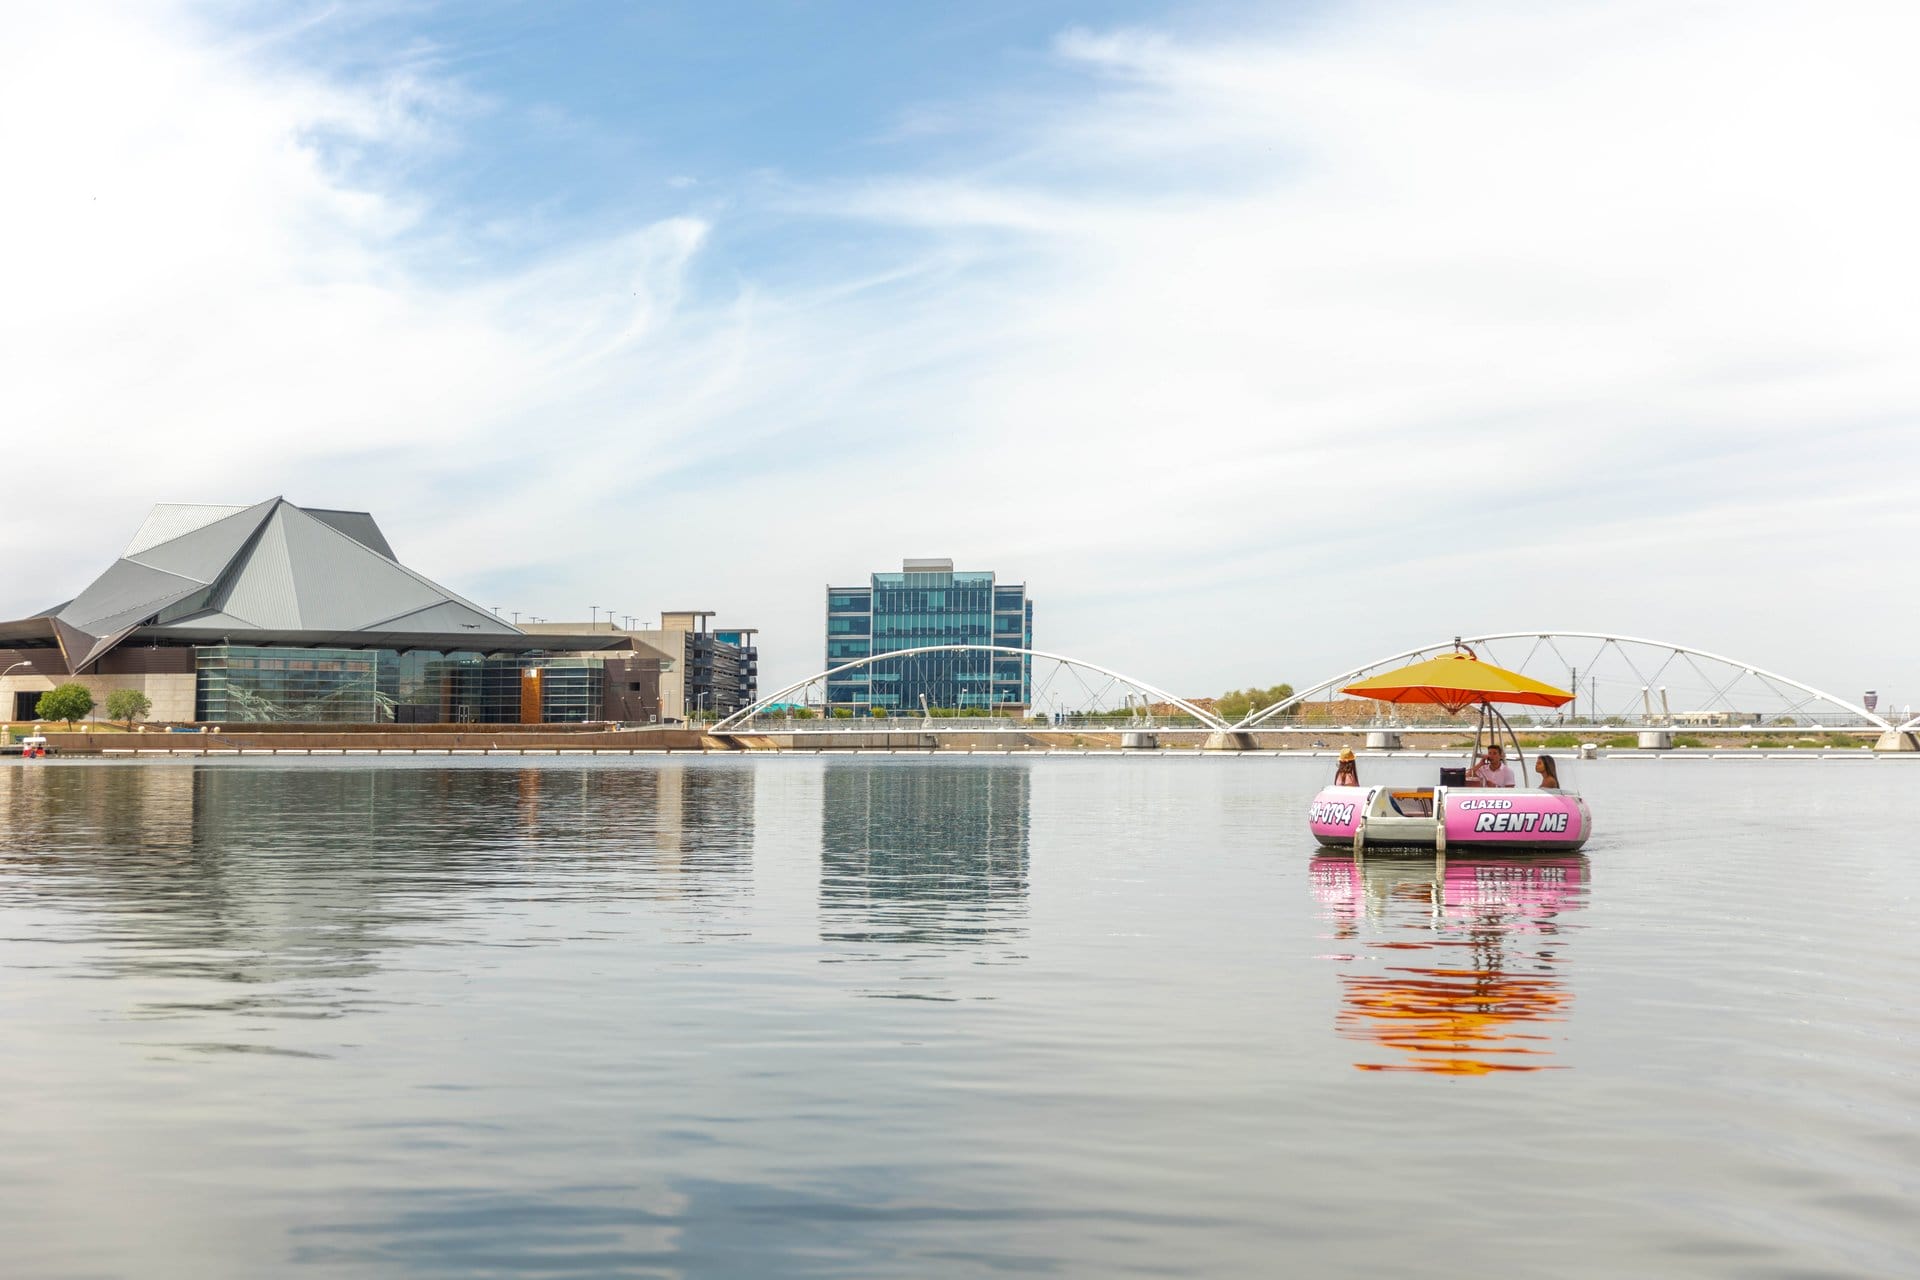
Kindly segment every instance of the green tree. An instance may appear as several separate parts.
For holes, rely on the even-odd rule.
[[[1248,715],[1293,697],[1294,689],[1289,683],[1281,683],[1264,689],[1255,687],[1244,690],[1229,691],[1215,699],[1214,711],[1230,723],[1236,723]]]
[[[886,718],[888,714],[887,708],[880,706],[874,705],[868,707],[868,714],[871,718],[882,719]]]
[[[148,715],[152,707],[151,699],[142,691],[135,689],[115,689],[108,693],[106,704],[107,717],[111,720],[124,723],[130,731],[134,722]]]
[[[70,731],[74,722],[84,718],[91,713],[95,705],[92,693],[82,684],[70,682],[61,685],[41,695],[36,705],[35,715],[37,719],[65,721]]]

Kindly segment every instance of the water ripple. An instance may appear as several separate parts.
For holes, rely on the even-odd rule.
[[[1913,761],[1831,768],[1816,762],[1572,762],[1600,827],[1583,858],[1393,859],[1316,855],[1303,822],[1324,763],[1289,759],[675,758],[0,763],[0,1065],[11,1103],[0,1136],[0,1217],[11,1275],[929,1275],[1008,1271],[1093,1275],[1920,1275],[1920,1025],[1913,1016],[1920,867],[1907,851]]]

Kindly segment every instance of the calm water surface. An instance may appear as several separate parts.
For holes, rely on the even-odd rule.
[[[1305,834],[1305,807],[1330,765],[1304,759],[563,759],[0,763],[1,1232],[8,1276],[1159,1275],[1920,1275],[1920,761],[1608,761],[1573,766],[1601,833],[1578,858],[1427,860],[1324,857]]]

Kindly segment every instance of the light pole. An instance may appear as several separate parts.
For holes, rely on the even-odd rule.
[[[12,671],[21,667],[29,667],[33,664],[29,661],[22,660],[14,663],[3,670],[0,670],[0,678],[3,678]],[[10,719],[10,715],[5,718]]]
[[[590,629],[597,624],[597,614],[600,607],[596,605],[590,605]]]

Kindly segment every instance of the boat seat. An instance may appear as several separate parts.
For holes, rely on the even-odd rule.
[[[1396,791],[1390,794],[1390,802],[1395,812],[1403,817],[1431,817],[1433,812],[1433,798],[1430,792]]]

